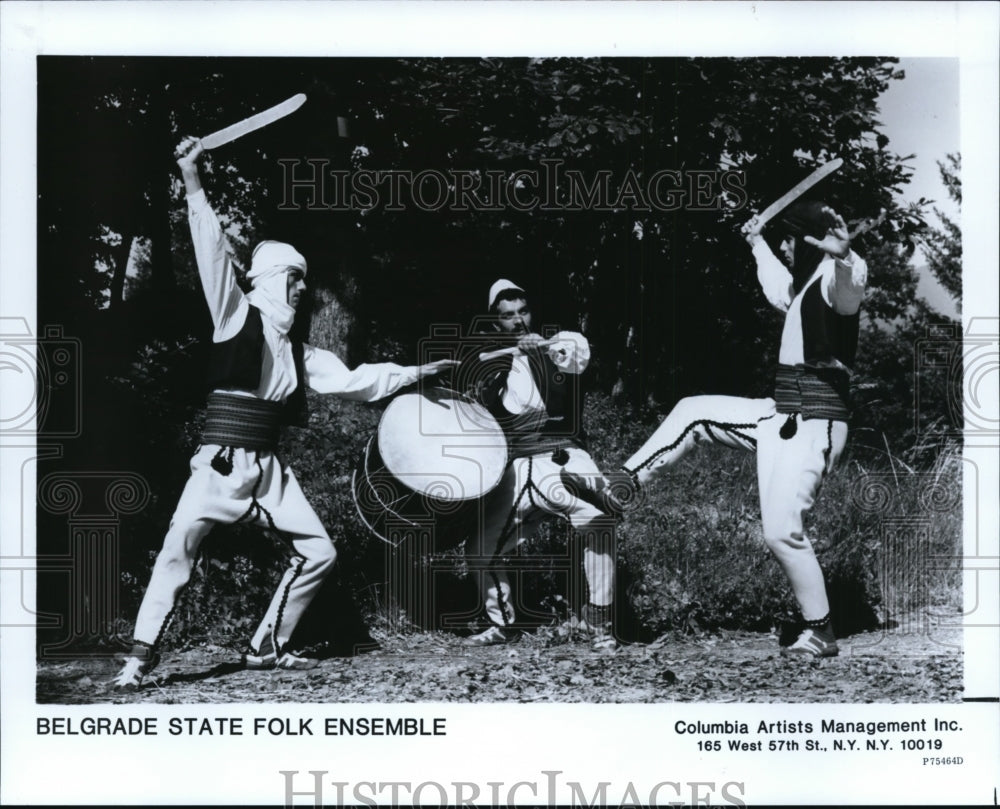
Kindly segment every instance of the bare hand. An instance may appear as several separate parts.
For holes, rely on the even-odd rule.
[[[192,136],[186,136],[178,145],[174,151],[174,156],[182,172],[197,171],[197,159],[204,150],[202,145],[200,139]]]
[[[829,216],[833,223],[822,240],[805,234],[803,238],[806,242],[822,250],[835,258],[844,259],[850,254],[850,235],[846,224],[842,217],[829,207],[823,207],[823,212]]]
[[[418,378],[422,378],[440,373],[460,365],[459,360],[444,359],[422,365],[417,367]]]
[[[536,351],[543,347],[541,344],[546,341],[540,334],[530,333],[521,337],[518,341],[517,348],[523,353],[527,353],[531,351]]]
[[[765,224],[760,222],[759,217],[755,215],[746,223],[742,227],[740,232],[751,246],[755,244],[762,239],[761,234]]]

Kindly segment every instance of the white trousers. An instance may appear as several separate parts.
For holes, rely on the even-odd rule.
[[[828,615],[829,607],[823,575],[810,542],[802,530],[805,516],[812,506],[823,479],[843,451],[847,434],[847,422],[795,418],[796,434],[786,439],[778,435],[788,416],[776,412],[774,399],[752,399],[709,395],[685,398],[678,403],[649,439],[623,466],[645,484],[659,472],[673,465],[700,443],[709,441],[740,449],[756,450],[759,493],[764,539],[788,577],[805,621],[820,620]]]
[[[293,473],[270,452],[236,449],[233,454],[231,474],[224,476],[210,466],[220,447],[216,445],[203,445],[191,460],[191,474],[177,505],[138,614],[134,635],[137,641],[157,647],[167,628],[180,593],[188,582],[202,540],[215,523],[243,522],[270,529],[289,541],[294,556],[251,642],[253,650],[258,650],[269,636],[279,652],[290,638],[300,618],[334,565],[336,554],[332,541],[304,495]]]
[[[486,498],[482,531],[477,534],[478,545],[473,551],[480,559],[491,560],[487,570],[480,572],[486,615],[494,623],[501,626],[512,624],[516,618],[509,578],[498,560],[529,539],[544,519],[553,515],[565,518],[573,528],[574,540],[583,542],[583,566],[591,603],[600,606],[611,605],[614,592],[614,520],[592,504],[575,496],[565,486],[560,476],[562,470],[581,476],[595,491],[604,477],[584,449],[567,448],[568,462],[561,466],[555,463],[550,452],[516,459],[511,462],[499,484]],[[576,571],[570,571],[571,584]]]

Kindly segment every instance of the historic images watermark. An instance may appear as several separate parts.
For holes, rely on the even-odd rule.
[[[744,807],[745,783],[741,781],[692,781],[664,780],[654,783],[600,781],[586,784],[579,781],[561,779],[562,770],[541,770],[535,779],[514,782],[488,781],[482,784],[470,781],[360,781],[327,780],[328,770],[311,770],[302,774],[297,770],[279,770],[283,778],[284,806],[294,806],[297,799],[310,799],[315,807],[355,805],[421,806],[431,802],[443,806],[516,806],[529,799],[534,806],[645,806],[724,805]]]
[[[120,531],[122,518],[140,512],[149,502],[150,488],[144,477],[128,470],[79,470],[50,472],[31,486],[37,462],[63,458],[64,441],[82,436],[84,428],[82,341],[66,332],[63,325],[46,325],[36,337],[25,317],[1,317],[0,322],[0,374],[6,395],[0,413],[0,448],[17,460],[18,479],[9,481],[20,489],[20,545],[11,545],[0,561],[3,585],[20,594],[20,609],[5,614],[0,626],[62,629],[59,640],[39,646],[39,658],[71,658],[80,655],[75,644],[85,640],[117,638],[120,588]],[[43,551],[33,549],[26,527],[33,497],[38,513],[65,520],[66,534]],[[29,611],[24,605],[32,601],[35,587],[29,579],[36,576],[60,582],[67,592],[63,613]],[[113,647],[94,652],[94,656],[113,656]]]
[[[538,167],[511,170],[439,169],[405,170],[331,169],[329,159],[278,159],[282,172],[282,198],[277,210],[356,211],[401,211],[406,210],[467,212],[536,211],[556,212],[633,210],[637,212],[712,211],[743,209],[748,200],[745,174],[741,171],[716,169],[682,170],[662,168],[645,175],[629,170],[618,176],[608,169],[587,171],[566,168],[562,159],[541,159]]]

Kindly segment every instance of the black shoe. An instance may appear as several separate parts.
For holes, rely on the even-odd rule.
[[[594,481],[595,485],[591,485],[591,480],[581,475],[562,469],[560,473],[561,481],[570,493],[579,499],[589,503],[608,516],[619,517],[626,511],[634,507],[638,500],[638,489],[632,477],[625,472],[613,472]]]
[[[608,504],[616,514],[621,514],[638,506],[641,493],[641,489],[636,475],[622,468],[605,476],[606,484],[604,491]]]

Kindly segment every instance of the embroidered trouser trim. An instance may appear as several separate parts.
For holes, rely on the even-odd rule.
[[[232,523],[240,521],[269,529],[290,546],[294,556],[251,642],[254,649],[259,649],[264,639],[270,636],[276,650],[281,650],[290,638],[299,620],[334,565],[336,554],[332,541],[305,497],[293,473],[271,453],[235,449],[232,473],[223,476],[211,468],[211,460],[220,448],[210,444],[202,447],[191,460],[191,474],[176,508],[139,611],[134,634],[136,641],[155,647],[161,643],[182,592],[188,583],[202,540],[216,523]]]
[[[489,569],[482,575],[481,582],[486,614],[493,623],[503,626],[513,624],[518,613],[528,611],[522,604],[515,605],[508,574],[502,567],[501,558],[531,537],[545,518],[552,515],[564,518],[571,526],[576,540],[583,542],[583,567],[591,604],[606,606],[612,603],[614,591],[614,520],[589,503],[572,495],[563,483],[559,473],[563,468],[590,481],[597,481],[603,477],[588,453],[578,448],[567,448],[568,459],[565,465],[556,464],[549,453],[514,459],[500,483],[486,498],[483,527],[477,538],[476,556],[489,562]],[[572,587],[575,577],[570,575]]]
[[[812,507],[823,479],[838,459],[846,443],[847,422],[795,417],[796,429],[791,438],[784,439],[778,434],[786,418],[776,414],[774,400],[716,396],[697,396],[681,400],[644,445],[623,466],[644,485],[663,470],[671,467],[699,444],[708,441],[739,449],[756,450],[763,537],[788,577],[805,620],[817,620],[830,611],[822,572],[803,527],[805,516]]]

